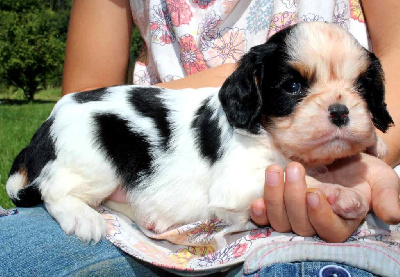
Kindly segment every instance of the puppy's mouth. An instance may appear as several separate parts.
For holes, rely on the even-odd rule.
[[[327,165],[333,163],[335,160],[347,157],[366,150],[369,147],[375,144],[375,140],[368,138],[361,138],[351,132],[351,129],[343,128],[338,128],[333,130],[327,131],[317,138],[306,142],[303,146],[304,152],[297,157],[291,157],[291,159],[296,160],[307,166],[312,166]]]
[[[350,144],[353,144],[360,143],[359,138],[360,137],[355,136],[349,131],[342,128],[338,128],[321,134],[318,138],[310,140],[304,144],[305,148],[310,148],[310,149],[329,146],[331,144],[339,144],[339,143],[352,145]]]

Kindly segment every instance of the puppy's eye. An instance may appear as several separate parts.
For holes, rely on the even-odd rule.
[[[359,93],[364,94],[366,90],[366,88],[364,84],[362,84],[364,83],[359,81],[356,85],[356,89]]]
[[[283,83],[281,87],[284,91],[290,94],[297,95],[301,94],[301,91],[302,87],[300,83],[293,81],[287,81]]]

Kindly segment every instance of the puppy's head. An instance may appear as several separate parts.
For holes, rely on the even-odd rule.
[[[375,127],[385,133],[393,122],[387,110],[384,100],[384,79],[381,65],[376,56],[365,49],[345,30],[335,25],[319,22],[297,24],[275,34],[265,44],[254,47],[243,57],[236,70],[223,85],[220,92],[220,99],[228,120],[232,126],[257,134],[263,129],[268,130],[276,145],[288,158],[302,162],[307,165],[327,164],[337,159],[357,153],[375,145],[377,141]]]

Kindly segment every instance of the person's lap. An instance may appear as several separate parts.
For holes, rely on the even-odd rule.
[[[154,276],[160,270],[147,264],[137,261],[121,251],[104,238],[98,243],[84,243],[74,236],[66,235],[55,220],[48,214],[43,206],[38,206],[31,208],[18,208],[18,214],[0,217],[0,276],[49,276],[72,275],[109,276],[136,276]]]
[[[153,276],[157,275],[162,276],[170,275],[167,271],[137,260],[124,253],[104,238],[98,244],[90,243],[84,243],[74,236],[66,235],[55,220],[48,214],[43,206],[39,206],[31,208],[18,208],[18,214],[0,217],[0,276],[59,276],[66,275],[79,276],[83,275],[88,276]],[[247,276],[266,276],[286,274],[290,272],[291,276],[316,276],[324,266],[333,264],[328,262],[304,262],[300,263],[293,263],[277,264],[262,268],[258,271]],[[340,266],[355,276],[373,276],[367,272],[346,266]],[[221,275],[242,276],[241,265]]]

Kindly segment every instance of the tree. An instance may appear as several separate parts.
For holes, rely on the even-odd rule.
[[[0,79],[5,80],[8,85],[12,85],[22,89],[27,100],[33,100],[34,94],[48,83],[61,78],[64,55],[66,26],[68,23],[68,13],[63,13],[62,16],[49,8],[49,4],[55,4],[51,1],[46,2],[37,0],[4,0],[0,5]]]

